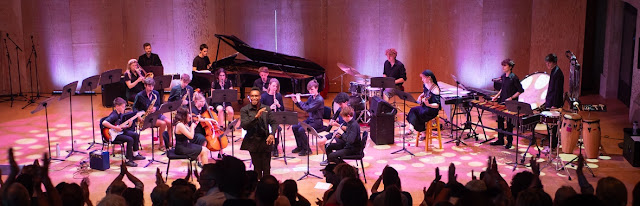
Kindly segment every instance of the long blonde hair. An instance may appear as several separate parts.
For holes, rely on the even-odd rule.
[[[277,85],[276,93],[280,93],[280,85],[279,81],[275,78],[271,78],[269,82],[269,88],[271,84],[272,83],[276,83]]]

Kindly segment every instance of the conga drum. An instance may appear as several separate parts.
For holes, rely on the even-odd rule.
[[[598,158],[599,154],[599,148],[601,141],[600,119],[584,119],[583,122],[582,133],[585,150],[587,158],[591,159]]]
[[[562,150],[565,153],[573,153],[574,150],[577,144],[580,133],[581,122],[582,118],[579,114],[575,113],[568,113],[563,116],[563,120],[560,129],[561,140]]]

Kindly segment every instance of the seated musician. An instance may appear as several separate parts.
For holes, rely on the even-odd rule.
[[[182,100],[182,105],[187,105],[192,96],[194,91],[192,87],[188,85],[191,81],[190,75],[186,74],[182,74],[180,80],[180,84],[176,85],[175,86],[171,88],[171,91],[168,100],[168,102],[174,102],[172,101]],[[188,93],[189,91],[189,95],[185,97],[184,95]]]
[[[359,153],[363,143],[361,142],[360,133],[360,126],[357,121],[354,117],[354,112],[353,108],[347,106],[341,109],[340,115],[347,123],[339,129],[345,132],[343,134],[337,133],[334,138],[333,142],[326,147],[327,159],[320,164],[326,166],[329,162],[334,163],[338,162],[340,158],[350,155],[354,155]]]
[[[126,150],[126,155],[127,160],[125,164],[130,167],[135,167],[138,165],[132,160],[144,160],[145,157],[139,154],[139,134],[135,132],[134,126],[138,119],[130,120],[128,118],[123,118],[126,116],[131,116],[131,113],[125,114],[124,113],[126,106],[126,101],[118,96],[113,102],[114,106],[114,110],[104,120],[101,124],[107,128],[114,129],[118,132],[122,132],[122,134],[117,135],[113,141],[126,142],[127,149]],[[129,120],[128,122],[125,121]]]
[[[279,92],[280,88],[280,84],[278,80],[274,78],[269,80],[268,89],[267,91],[261,94],[260,104],[263,105],[269,106],[271,111],[284,111],[284,108],[282,96]],[[275,143],[271,146],[273,147],[272,156],[276,157],[280,155],[279,154],[277,147],[279,143],[279,138],[275,138]],[[276,132],[280,132],[281,128],[279,125]],[[253,86],[256,88],[260,88],[262,87],[257,87]],[[262,78],[262,72],[261,75]],[[265,68],[267,67],[262,67]]]
[[[206,111],[210,109],[206,104],[206,100],[202,93],[198,92],[193,94],[193,102],[191,110],[192,115],[199,116],[199,122],[206,121],[212,122],[212,125],[217,125],[217,120],[206,118],[202,118],[201,115],[209,111]],[[200,145],[205,145],[206,139],[206,133],[204,129],[201,124],[198,124],[194,131],[194,137],[189,140],[192,143]]]
[[[146,73],[138,64],[138,60],[132,59],[128,61],[127,68],[124,74],[124,79],[126,86],[126,97],[128,101],[134,101],[135,95],[144,89],[144,83],[143,83]]]
[[[217,112],[218,117],[218,121],[221,125],[219,126],[225,127],[225,119],[228,117],[231,117],[228,119],[233,119],[234,111],[232,107],[231,102],[214,102],[213,105]],[[214,76],[216,77],[214,82],[212,82],[211,87],[211,93],[215,90],[222,90],[233,89],[231,80],[227,78],[226,72],[223,68],[219,68],[216,72]],[[227,117],[224,115],[224,111],[226,111]]]
[[[425,123],[431,120],[437,116],[441,108],[440,93],[440,88],[438,84],[437,85],[437,80],[434,74],[431,70],[424,70],[420,75],[421,79],[423,83],[423,93],[419,95],[417,100],[420,105],[415,107],[412,107],[408,113],[407,120],[413,128],[413,129],[419,133],[426,130]],[[431,132],[430,130],[425,132]]]
[[[201,44],[199,48],[199,54],[193,59],[192,66],[192,74],[193,80],[190,85],[195,88],[199,88],[203,91],[208,91],[209,89],[210,82],[206,77],[195,75],[200,71],[208,71],[211,67],[211,62],[208,56],[207,57],[208,51],[208,46],[205,44]]]
[[[387,59],[384,64],[384,68],[383,77],[393,77],[395,80],[395,84],[396,84],[395,88],[385,88],[383,98],[386,102],[387,101],[396,94],[395,91],[396,89],[400,90],[404,90],[403,87],[403,83],[407,80],[406,71],[403,63],[396,59],[397,55],[397,51],[392,48],[386,50],[385,53]]]
[[[492,98],[492,101],[496,101],[499,103],[503,103],[506,101],[516,100],[517,102],[519,96],[524,90],[517,75],[515,75],[512,71],[515,64],[513,60],[509,59],[506,59],[501,62],[502,68],[504,75],[501,76],[502,84],[501,90]],[[505,134],[500,132],[499,132],[497,141],[490,143],[490,145],[505,145],[506,150],[512,148],[513,135],[506,135],[507,139],[506,146],[504,139]],[[499,115],[497,118],[498,129],[502,130],[509,132],[513,132],[514,125],[511,121],[507,121],[507,125],[505,130],[505,118]]]
[[[323,127],[323,123],[322,119],[324,111],[324,101],[323,97],[319,95],[318,90],[319,85],[316,80],[312,80],[306,85],[310,95],[306,102],[302,102],[300,98],[300,94],[295,95],[291,97],[296,106],[309,114],[308,118],[303,121],[313,127],[317,132]],[[305,129],[299,124],[292,126],[292,128],[296,141],[297,147],[291,153],[299,153],[300,156],[305,156],[311,154],[311,150],[309,145],[309,141]]]
[[[139,61],[140,66],[163,66],[161,61],[158,55],[152,52],[151,44],[149,43],[145,43],[144,42],[143,47],[145,53],[139,56],[138,63]]]
[[[269,84],[272,82],[269,80],[273,78],[268,78],[269,72],[268,68],[263,66],[259,68],[259,74],[260,78],[256,79],[254,82],[253,87],[256,87],[261,89],[263,93],[268,91]]]
[[[186,155],[193,159],[199,159],[198,166],[201,167],[203,165],[208,163],[208,150],[204,146],[193,143],[189,141],[195,137],[195,129],[199,123],[191,121],[192,117],[189,113],[187,108],[181,106],[176,113],[174,117],[174,121],[176,122],[176,138],[175,153],[179,155]]]
[[[564,87],[564,76],[562,71],[557,65],[557,55],[553,54],[548,54],[545,58],[545,63],[546,67],[550,70],[550,77],[548,87],[548,89],[545,100],[545,105],[547,109],[558,109],[562,108],[564,103],[563,99]],[[551,142],[550,141],[551,148],[555,149],[557,147],[558,141],[557,133],[558,129],[556,126],[550,128],[551,132],[550,136]]]
[[[333,127],[337,127],[347,122],[340,116],[340,112],[343,110],[341,109],[349,106],[349,96],[347,93],[341,92],[342,93],[338,93],[334,99],[334,101],[339,107],[333,115],[330,121],[329,122],[327,127],[325,131],[329,132]],[[334,134],[330,133],[327,137],[327,139],[331,139],[329,138]]]
[[[144,81],[144,90],[140,92],[135,96],[135,100],[133,106],[133,111],[150,111],[150,113],[154,113],[160,107],[159,94],[154,88],[155,82],[153,78],[147,77]],[[159,135],[161,134],[163,138],[159,138],[160,144],[159,148],[162,152],[166,148],[170,147],[170,140],[169,138],[172,133],[171,120],[162,114],[161,113],[156,122],[155,126],[159,127]],[[152,100],[156,100],[154,105],[150,105]],[[164,134],[165,130],[168,130],[168,133]],[[158,137],[153,137],[154,141]]]

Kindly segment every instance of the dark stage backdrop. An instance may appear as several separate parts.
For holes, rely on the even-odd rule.
[[[384,49],[397,48],[399,60],[405,63],[409,80],[405,87],[412,92],[422,91],[418,73],[425,69],[432,69],[440,81],[453,83],[451,75],[456,75],[465,84],[476,87],[490,87],[492,78],[501,75],[500,60],[509,57],[516,61],[515,73],[521,78],[535,71],[545,71],[543,57],[551,52],[559,55],[559,65],[568,77],[568,60],[562,56],[565,50],[570,49],[582,60],[586,1],[578,0],[473,0],[247,0],[143,0],[137,1],[115,0],[103,1],[69,0],[39,1],[31,0],[9,0],[0,2],[0,33],[9,32],[26,51],[20,55],[22,88],[28,88],[30,82],[24,80],[32,75],[25,67],[31,45],[30,35],[34,36],[43,91],[57,90],[68,83],[115,68],[125,68],[127,60],[143,54],[142,43],[152,43],[153,52],[159,54],[165,67],[165,73],[181,73],[190,71],[193,57],[197,55],[199,43],[209,44],[209,57],[213,58],[217,44],[216,33],[235,35],[254,47],[307,58],[325,67],[330,79],[342,73],[335,64],[339,62],[351,65],[366,75],[380,76],[385,58]],[[1,94],[9,93],[6,56],[1,56],[2,69]],[[234,51],[224,44],[221,48],[222,57],[234,53]],[[331,91],[340,91],[339,80],[331,82]],[[345,91],[352,78],[344,78]]]

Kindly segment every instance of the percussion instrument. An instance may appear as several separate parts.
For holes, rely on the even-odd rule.
[[[600,119],[584,119],[582,126],[582,135],[587,158],[593,159],[599,157],[599,149],[601,141]]]
[[[525,102],[530,104],[532,109],[535,109],[541,106],[545,101],[546,95],[542,95],[547,93],[550,76],[544,72],[536,72],[526,76],[521,82],[522,87],[525,91],[519,95],[519,102]]]
[[[582,118],[579,114],[575,113],[568,113],[563,116],[563,120],[560,127],[561,142],[562,148],[563,153],[573,153],[574,150],[577,144],[580,133],[580,129],[582,120]]]
[[[377,88],[369,86],[368,85],[365,89],[365,95],[369,97],[381,96],[382,92],[381,88]]]
[[[549,125],[557,125],[560,117],[560,112],[556,111],[544,111],[542,112],[541,113],[541,121],[539,122]]]
[[[364,84],[353,81],[354,82],[350,82],[349,92],[353,95],[363,94],[365,89],[365,85]]]

